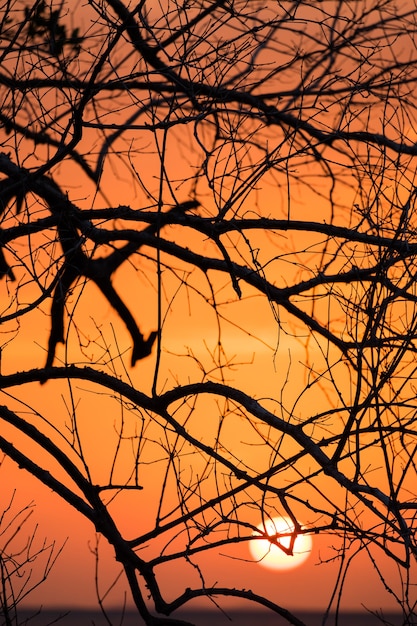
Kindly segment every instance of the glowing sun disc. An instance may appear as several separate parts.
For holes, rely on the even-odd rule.
[[[310,535],[300,534],[295,537],[293,555],[288,555],[279,547],[267,539],[255,539],[250,541],[249,545],[251,553],[256,562],[267,568],[277,570],[285,570],[294,568],[299,566],[306,561],[309,556],[312,546],[312,539]],[[286,548],[290,548],[291,534],[294,530],[294,526],[290,518],[284,517],[276,517],[257,525],[261,535],[267,533],[268,536],[273,536],[276,541]],[[279,537],[280,533],[284,536]],[[256,532],[253,536],[257,536]]]

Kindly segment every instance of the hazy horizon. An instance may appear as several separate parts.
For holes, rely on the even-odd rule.
[[[222,610],[213,608],[209,609],[181,610],[170,616],[186,620],[197,626],[226,626],[226,624],[239,624],[239,626],[257,626],[262,619],[262,626],[283,626],[291,623],[285,618],[265,609],[236,609]],[[18,611],[19,623],[27,623],[31,626],[48,626],[48,624],[56,623],[62,626],[109,626],[109,622],[99,610],[80,609],[63,607],[54,609],[42,609],[40,613],[38,608],[26,608]],[[401,613],[383,611],[378,616],[367,611],[343,611],[338,614],[337,623],[335,619],[335,613],[330,613],[324,622],[324,611],[313,611],[289,609],[297,618],[307,626],[370,626],[382,625],[381,617],[384,616],[385,622],[393,626],[403,626],[403,617]],[[124,614],[120,609],[114,608],[106,611],[111,624],[115,626],[136,626],[144,623],[134,610],[126,610]],[[417,625],[417,614],[415,622]]]

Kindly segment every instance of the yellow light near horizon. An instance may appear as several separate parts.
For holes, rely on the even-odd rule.
[[[263,523],[259,524],[258,528],[262,537],[266,532],[269,537],[273,538],[273,543],[269,540],[265,538],[259,539],[255,539],[249,542],[250,551],[256,562],[267,568],[275,570],[285,570],[292,569],[301,565],[307,560],[312,548],[312,539],[310,535],[301,534],[297,535],[294,542],[292,554],[287,554],[279,545],[288,550],[290,547],[294,526],[290,518],[286,517],[275,517],[277,518],[268,519]],[[254,536],[258,536],[255,532]]]

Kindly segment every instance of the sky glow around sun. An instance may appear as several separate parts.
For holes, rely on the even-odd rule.
[[[255,561],[264,567],[274,570],[286,570],[295,568],[301,565],[308,559],[312,546],[312,540],[310,535],[300,534],[295,539],[293,553],[292,555],[286,554],[284,550],[267,539],[255,539],[249,542],[250,552]],[[289,517],[277,517],[272,519],[268,519],[257,526],[262,534],[266,532],[285,548],[290,548],[291,534],[295,528]]]

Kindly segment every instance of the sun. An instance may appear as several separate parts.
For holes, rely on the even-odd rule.
[[[311,551],[312,545],[312,539],[310,535],[302,534],[298,534],[295,539],[293,547],[293,555],[286,554],[285,551],[267,539],[254,539],[249,542],[250,551],[256,562],[267,568],[277,570],[288,570],[299,566],[307,560]],[[287,550],[290,546],[294,526],[290,518],[286,517],[278,517],[269,519],[258,525],[259,535],[254,532],[254,537],[266,534]]]

